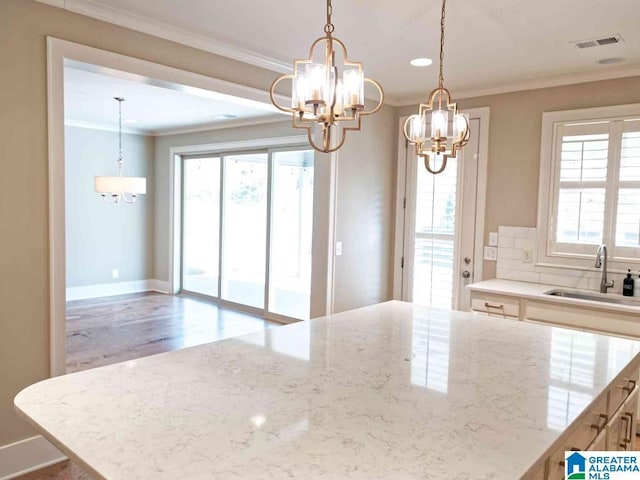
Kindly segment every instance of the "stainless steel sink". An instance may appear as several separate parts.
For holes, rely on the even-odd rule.
[[[553,289],[543,293],[546,295],[592,301],[640,307],[640,299],[629,298],[613,294],[603,294],[594,292],[559,289]]]

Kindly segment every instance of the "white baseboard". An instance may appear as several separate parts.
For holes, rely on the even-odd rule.
[[[171,294],[171,290],[169,282],[161,281],[162,280],[153,279],[152,281],[151,279],[152,285],[151,291],[155,291],[160,293]]]
[[[30,438],[0,447],[0,480],[8,480],[55,464],[66,460],[68,458],[58,450],[42,436],[35,436]]]
[[[169,293],[169,286],[168,282],[154,279],[148,279],[144,280],[93,285],[78,287],[66,287],[66,300],[68,301],[95,298],[134,293],[149,291],[156,291],[162,293]]]

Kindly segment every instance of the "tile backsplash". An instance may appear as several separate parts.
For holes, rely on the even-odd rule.
[[[568,268],[560,268],[544,266],[536,266],[537,256],[537,229],[528,227],[499,226],[498,234],[497,278],[581,289],[599,290],[602,271],[598,269],[581,270]],[[624,275],[609,272],[608,278],[615,280],[615,285],[609,292],[621,293]]]

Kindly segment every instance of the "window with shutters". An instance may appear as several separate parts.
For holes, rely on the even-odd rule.
[[[584,265],[584,260],[593,258],[598,246],[603,243],[608,246],[613,268],[623,268],[626,263],[640,263],[640,104],[543,114],[543,130],[538,213],[538,227],[540,240],[539,263]]]

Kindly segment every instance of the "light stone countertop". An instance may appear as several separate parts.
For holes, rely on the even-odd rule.
[[[469,290],[492,294],[513,295],[522,298],[526,298],[570,306],[588,307],[590,309],[595,309],[640,315],[640,299],[636,297],[625,297],[616,293],[601,294],[597,292],[589,290],[583,290],[565,287],[509,280],[497,279],[491,279],[467,285]],[[637,302],[637,306],[595,301],[566,297],[546,295],[543,293],[555,289],[583,292],[587,291],[591,294],[610,297],[618,297],[627,301]]]
[[[16,409],[59,448],[99,479],[122,480],[252,479],[355,479],[518,480],[560,439],[562,433],[629,363],[640,364],[640,343],[627,339],[430,308],[394,301],[262,332],[45,380],[23,390],[15,399]]]

